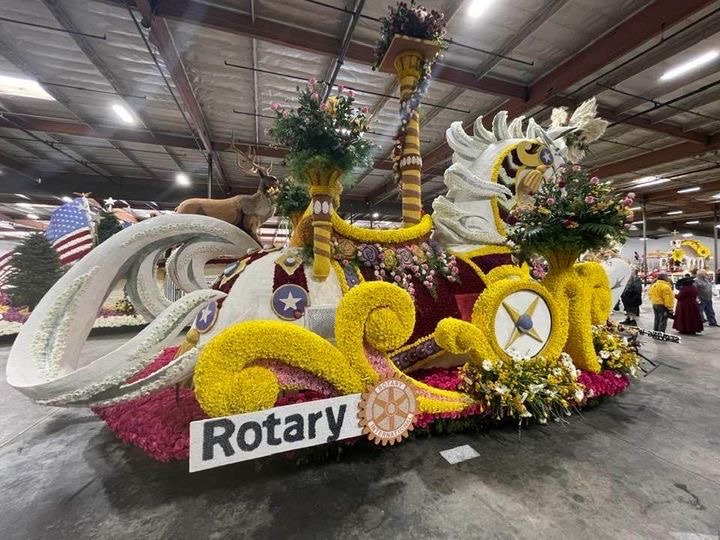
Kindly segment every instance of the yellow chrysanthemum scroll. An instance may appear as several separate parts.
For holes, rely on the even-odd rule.
[[[338,308],[336,319],[337,348],[311,331],[290,323],[275,321],[248,321],[231,326],[221,332],[206,344],[199,356],[194,377],[196,396],[201,407],[210,417],[244,413],[273,407],[282,391],[286,390],[271,365],[282,365],[311,374],[341,395],[361,392],[383,377],[404,377],[416,393],[419,413],[442,413],[459,412],[477,403],[466,394],[434,388],[403,375],[387,356],[387,352],[401,346],[411,334],[415,321],[414,305],[408,293],[399,287],[383,282],[359,284],[345,295]]]
[[[710,249],[699,241],[694,239],[686,239],[681,242],[681,246],[686,246],[693,250],[699,257],[704,258],[710,257],[712,253]]]
[[[561,311],[566,313],[569,326],[572,330],[568,335],[565,350],[572,358],[577,367],[585,371],[599,372],[601,368],[593,344],[592,325],[604,324],[608,320],[612,307],[612,295],[608,277],[602,266],[597,263],[587,263],[550,266],[551,270],[542,282],[561,305]]]

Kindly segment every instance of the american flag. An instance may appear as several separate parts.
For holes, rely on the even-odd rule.
[[[7,282],[12,272],[11,259],[12,261],[13,252],[12,250],[0,256],[0,288],[2,288]]]
[[[45,235],[59,254],[61,264],[65,265],[73,262],[81,258],[93,248],[93,239],[90,226],[91,222],[86,200],[79,197],[65,204],[56,209],[52,214]]]

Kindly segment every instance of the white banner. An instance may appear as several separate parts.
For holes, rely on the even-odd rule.
[[[363,435],[357,417],[361,394],[353,394],[344,396],[290,405],[240,415],[214,418],[192,422],[190,426],[190,448],[189,471],[194,472],[274,454],[327,443]]]

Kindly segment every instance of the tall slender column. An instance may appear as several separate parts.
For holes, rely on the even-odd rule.
[[[409,226],[419,223],[421,218],[421,179],[422,161],[420,151],[419,130],[420,132],[419,116],[416,109],[407,120],[400,164],[401,172],[402,206],[404,225]],[[399,77],[401,100],[404,102],[410,98],[419,80],[424,59],[423,54],[416,51],[409,50],[401,53],[395,58],[394,65]]]
[[[643,269],[644,279],[647,283],[647,275],[648,271],[647,260],[647,230],[646,207],[646,203],[647,202],[643,201],[642,206],[642,217],[643,251]]]
[[[713,229],[714,237],[713,260],[714,265],[713,270],[714,274],[720,268],[719,264],[718,249],[718,228],[719,224],[718,219],[718,207],[719,206],[715,205],[714,210],[714,218]],[[716,277],[716,283],[717,281],[717,275]]]
[[[212,192],[213,170],[213,153],[208,153],[208,166],[207,185],[208,199],[212,199]]]

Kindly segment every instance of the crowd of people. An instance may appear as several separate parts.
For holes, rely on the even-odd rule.
[[[705,322],[710,327],[718,327],[713,305],[714,286],[710,275],[705,269],[699,269],[680,278],[674,285],[668,274],[661,272],[647,291],[648,298],[653,307],[654,321],[653,331],[666,332],[668,320],[673,319],[672,328],[680,334],[695,334],[703,332]],[[636,270],[623,291],[621,298],[626,314],[625,325],[636,325],[643,299],[643,283]]]

